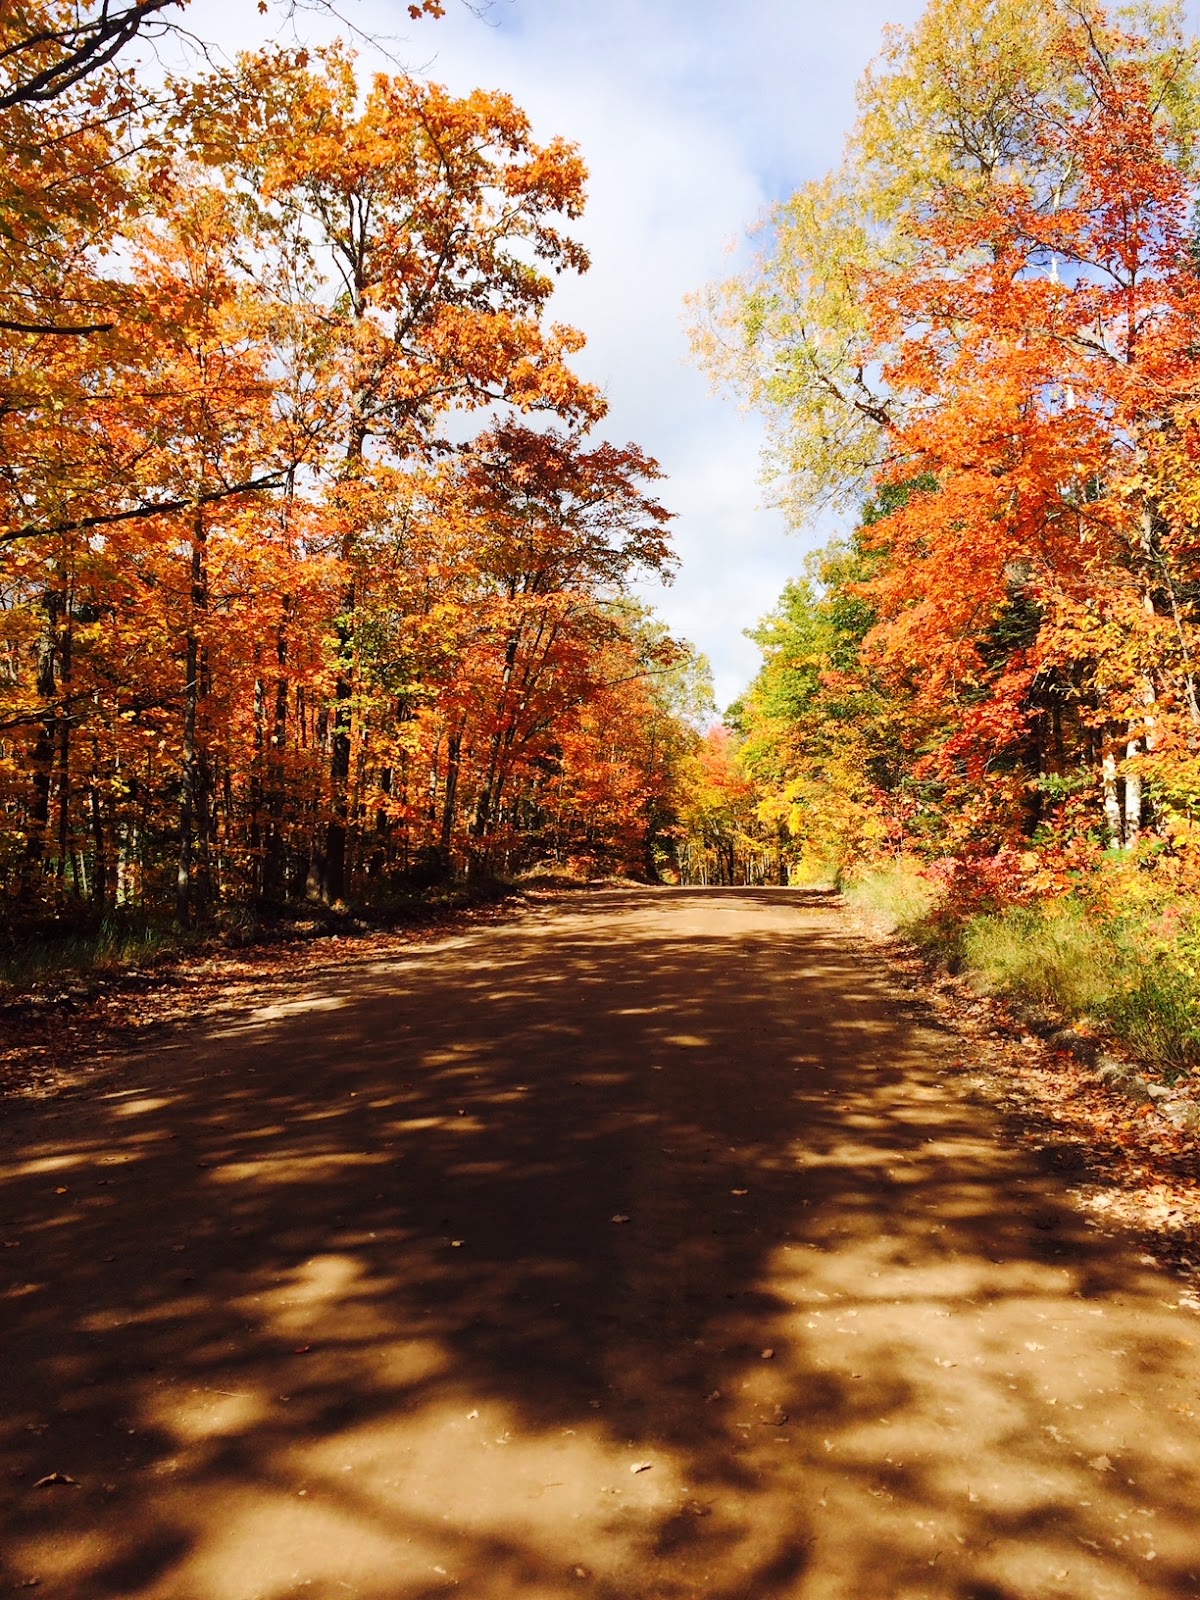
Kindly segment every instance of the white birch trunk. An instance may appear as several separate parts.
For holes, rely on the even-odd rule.
[[[1141,831],[1142,784],[1140,775],[1127,769],[1125,777],[1124,816],[1124,830],[1123,847],[1128,851],[1136,847]],[[1127,760],[1137,756],[1139,752],[1139,741],[1133,740],[1127,744],[1126,755]]]
[[[1147,709],[1145,718],[1144,733],[1144,745],[1147,752],[1153,752],[1156,746],[1157,729],[1153,708],[1156,704],[1157,698],[1154,684],[1151,678],[1147,677],[1143,682],[1142,691],[1143,702]]]
[[[1104,808],[1108,828],[1110,848],[1119,849],[1123,847],[1123,819],[1118,790],[1117,765],[1114,750],[1107,748],[1102,759],[1102,788]]]

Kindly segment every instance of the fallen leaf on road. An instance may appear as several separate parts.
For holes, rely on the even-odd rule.
[[[637,1474],[651,1469],[653,1463],[649,1461],[643,1461],[631,1464],[629,1470],[631,1474]]]
[[[617,1214],[611,1217],[612,1224],[621,1224],[626,1223],[630,1220],[629,1216],[621,1214]]]
[[[773,1358],[775,1353],[773,1348],[767,1347],[762,1350],[761,1354],[761,1358],[765,1360],[769,1360]]]
[[[56,1471],[44,1476],[35,1482],[34,1488],[40,1488],[63,1485],[72,1486],[78,1486],[78,1481],[64,1473]]]
[[[1109,1458],[1106,1454],[1101,1454],[1088,1461],[1089,1467],[1098,1472],[1106,1472],[1115,1470]]]

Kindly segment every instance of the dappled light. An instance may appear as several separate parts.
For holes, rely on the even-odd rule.
[[[68,1600],[257,1600],[477,1596],[972,1597],[1193,1595],[1200,1591],[1200,1467],[1196,1454],[1200,1324],[1174,1309],[1171,1283],[1064,1203],[1051,1158],[1012,1149],[991,1113],[942,1078],[953,1046],[927,1019],[905,1015],[883,967],[841,930],[820,897],[790,890],[596,892],[388,962],[297,974],[294,996],[187,1030],[107,1068],[76,1096],[15,1107],[0,1155],[8,1314],[0,1450],[7,1534],[0,1557],[2,1584]]]

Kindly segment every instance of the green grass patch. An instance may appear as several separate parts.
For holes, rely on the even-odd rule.
[[[172,956],[201,941],[202,936],[184,931],[169,922],[136,921],[127,917],[107,917],[92,929],[73,931],[46,930],[12,936],[0,946],[0,989],[18,993],[46,986],[54,987],[91,974],[106,974],[152,964]]]
[[[900,861],[859,875],[842,883],[843,898],[853,911],[878,934],[898,933],[907,937],[919,937],[935,911],[940,897],[938,887],[923,874],[914,862]]]
[[[913,863],[900,862],[861,875],[843,889],[846,902],[877,932],[897,933],[971,978],[981,990],[1044,1008],[1070,1022],[1091,1023],[1149,1065],[1170,1076],[1200,1068],[1200,904],[1130,892],[1119,912],[1084,894],[1051,902],[972,912],[957,910],[942,890]],[[1106,887],[1098,880],[1091,891]]]
[[[1185,941],[1164,943],[1158,930],[1162,917],[1133,913],[1110,919],[1085,903],[1070,899],[1042,907],[1014,908],[1002,913],[969,918],[962,933],[964,967],[981,978],[987,990],[1051,1007],[1069,1020],[1092,1019],[1144,1061],[1170,1072],[1186,1071],[1200,1062],[1200,990],[1188,965]]]
[[[1069,900],[1051,908],[1019,907],[997,914],[976,914],[963,923],[959,944],[963,966],[983,979],[986,989],[1049,1006],[1070,1018],[1099,1014],[1113,987],[1115,963],[1126,966],[1125,951],[1117,949],[1110,929],[1089,916],[1085,908]]]

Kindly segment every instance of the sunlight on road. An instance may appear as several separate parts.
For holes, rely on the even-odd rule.
[[[176,1049],[132,1058],[117,1092],[32,1112],[0,1164],[10,1340],[0,1378],[0,1492],[7,1497],[0,1579],[53,1600],[426,1600],[441,1596],[687,1600],[1149,1600],[1200,1594],[1200,1322],[1179,1312],[1171,1284],[1064,1202],[1061,1181],[1004,1142],[993,1113],[946,1085],[937,1031],[898,1017],[888,982],[821,907],[777,892],[739,896],[615,894],[422,952],[410,963],[329,977],[338,1008],[282,1014],[235,1044],[223,1021]]]

